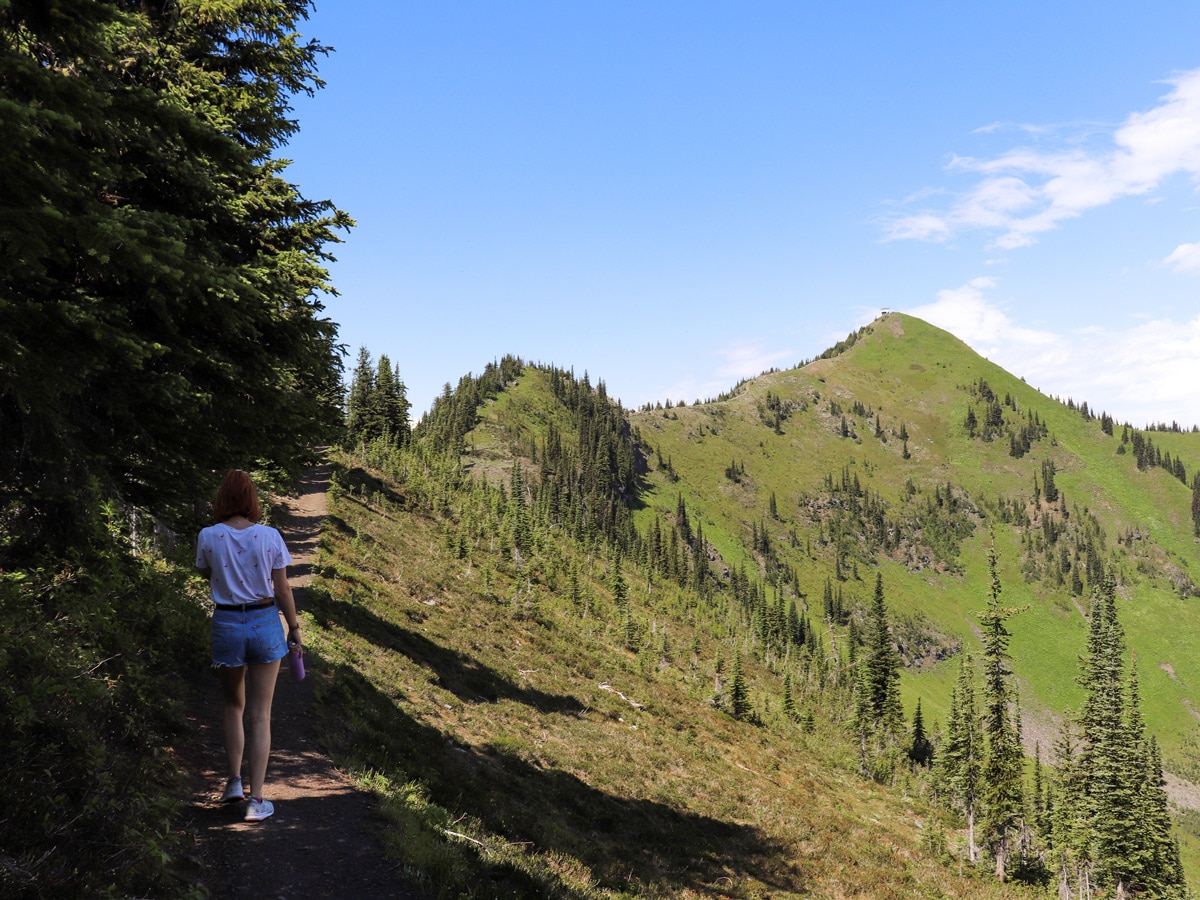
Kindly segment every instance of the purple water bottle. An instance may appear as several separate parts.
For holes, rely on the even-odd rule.
[[[293,678],[298,681],[305,679],[305,672],[303,659],[297,642],[293,641],[289,643],[289,654],[288,659],[290,672]]]

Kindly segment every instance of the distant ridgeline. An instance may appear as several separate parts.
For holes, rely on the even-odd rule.
[[[831,728],[852,743],[860,774],[887,785],[912,777],[930,797],[960,813],[969,837],[958,853],[988,861],[1002,880],[1059,881],[1067,895],[1098,889],[1182,897],[1184,877],[1164,790],[1162,751],[1143,723],[1137,671],[1130,666],[1116,602],[1124,590],[1154,590],[1164,579],[1179,598],[1198,595],[1187,566],[1153,552],[1149,526],[1070,499],[1061,485],[1065,465],[1081,486],[1093,454],[1088,405],[1058,404],[1003,375],[1016,388],[996,389],[981,374],[955,386],[936,369],[999,372],[943,333],[908,317],[889,316],[852,335],[803,369],[767,373],[706,404],[654,404],[632,415],[607,396],[604,382],[509,355],[447,388],[404,442],[382,436],[354,442],[364,461],[392,475],[446,518],[448,543],[462,559],[496,546],[506,567],[559,585],[575,615],[613,616],[619,641],[648,673],[668,662],[655,617],[668,614],[710,634],[720,647],[710,702],[744,721],[768,725],[778,717],[747,699],[749,666],[773,683],[784,720],[798,729]],[[1001,605],[1000,556],[1016,549],[1022,594],[1045,599],[1063,615],[1087,614],[1087,643],[1059,653],[1078,662],[1081,707],[1057,711],[1058,733],[1049,764],[1038,752],[1031,784],[1023,774],[1021,720],[1008,627],[1019,611]],[[1114,479],[1159,466],[1187,484],[1182,450],[1170,453],[1127,424],[1107,458],[1132,456],[1127,469],[1104,463]],[[944,729],[928,730],[919,698],[907,723],[900,702],[901,672],[931,671],[950,688]],[[990,586],[983,612],[969,605],[951,619],[921,609],[922,586],[957,597],[969,572],[978,576],[985,557]],[[896,346],[907,329],[948,358],[908,367],[914,349]],[[1200,534],[1200,477],[1193,477],[1188,533]],[[591,562],[597,554],[605,560],[602,586],[584,587]],[[645,608],[629,589],[632,578],[644,584],[655,605]],[[884,594],[895,590],[905,601],[902,614],[890,612]],[[1116,423],[1104,413],[1094,429],[1111,439]],[[947,384],[936,402],[916,403],[917,389],[935,392]],[[951,453],[986,461],[960,470]],[[948,852],[944,837],[932,836],[929,852]],[[959,657],[956,677],[937,662]],[[963,631],[966,615],[977,618],[979,628]],[[869,600],[858,588],[874,583]]]

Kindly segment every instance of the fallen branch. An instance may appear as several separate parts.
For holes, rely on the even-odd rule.
[[[613,688],[606,682],[604,682],[599,684],[599,688],[606,691],[611,692],[615,694],[635,708],[638,709],[646,709],[645,705],[632,700],[620,691]]]

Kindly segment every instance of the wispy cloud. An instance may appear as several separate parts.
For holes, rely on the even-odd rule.
[[[747,340],[733,342],[717,350],[716,355],[724,361],[715,370],[717,376],[736,380],[755,376],[780,363],[788,364],[796,362],[792,350],[770,350],[763,343]]]
[[[934,302],[911,309],[910,313],[954,334],[977,351],[1045,393],[1089,402],[1089,406],[1139,426],[1154,422],[1177,421],[1185,427],[1200,423],[1200,399],[1194,387],[1200,382],[1200,315],[1185,323],[1163,318],[1136,321],[1125,329],[1082,328],[1065,335],[1019,325],[985,294],[996,285],[992,278],[978,278],[958,288],[939,291]]]
[[[1052,152],[1022,146],[992,158],[954,157],[948,167],[951,171],[979,175],[973,187],[958,196],[948,209],[922,209],[894,218],[886,227],[886,238],[944,241],[964,231],[983,230],[998,234],[992,243],[1000,249],[1013,249],[1035,243],[1040,235],[1083,213],[1123,197],[1145,195],[1155,190],[1166,178],[1182,172],[1200,178],[1200,69],[1183,73],[1167,81],[1172,87],[1156,108],[1130,114],[1099,150],[1066,145]],[[1000,128],[995,124],[979,130],[990,133]]]
[[[1200,274],[1200,243],[1186,243],[1179,245],[1162,263],[1178,272],[1189,274]]]
[[[788,349],[771,349],[765,341],[741,338],[716,349],[708,359],[712,365],[702,372],[685,372],[661,388],[644,388],[634,399],[635,407],[647,402],[659,402],[668,399],[677,404],[681,401],[691,404],[695,401],[713,398],[730,389],[740,380],[754,377],[773,367],[784,367],[792,365],[797,361],[795,351]]]

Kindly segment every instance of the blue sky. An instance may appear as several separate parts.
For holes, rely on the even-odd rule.
[[[808,359],[887,308],[913,313],[942,327],[1047,393],[1083,400],[1126,421],[1200,421],[1200,3],[907,3],[432,3],[324,0],[304,30],[336,50],[320,66],[326,89],[294,103],[301,130],[282,154],[295,161],[287,172],[309,198],[330,198],[358,220],[330,271],[341,296],[327,302],[353,360],[362,345],[398,366],[418,416],[447,383],[507,353],[588,372],[631,408],[652,400],[706,399],[765,369]]]

